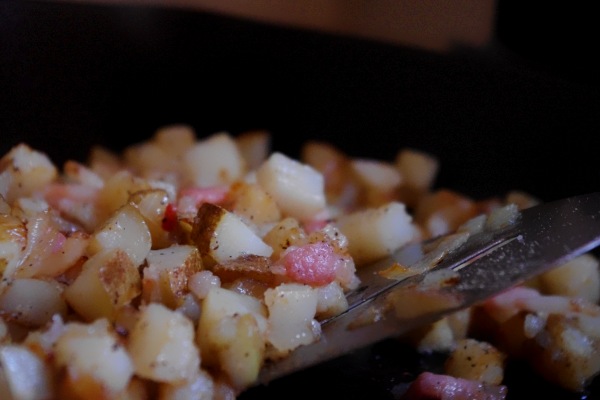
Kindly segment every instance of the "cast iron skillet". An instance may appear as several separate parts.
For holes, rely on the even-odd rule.
[[[84,161],[92,144],[100,144],[115,150],[146,139],[159,127],[171,123],[190,123],[201,136],[224,130],[234,134],[255,128],[268,129],[273,135],[272,147],[295,158],[306,139],[329,141],[350,155],[392,160],[399,148],[414,147],[439,156],[441,168],[436,184],[478,198],[501,195],[512,189],[524,190],[546,201],[597,190],[600,179],[596,148],[587,137],[599,130],[599,91],[595,74],[560,74],[519,57],[499,43],[483,50],[457,48],[449,54],[436,54],[414,49],[334,36],[271,27],[207,14],[152,8],[17,1],[0,2],[0,154],[22,141],[49,154],[58,166],[68,158]],[[423,357],[392,339],[270,384],[249,390],[242,399],[277,398],[292,393],[299,396],[386,399],[398,398],[420,370],[440,370],[439,356]],[[510,365],[506,378],[511,400],[551,395],[567,399],[591,398],[600,392],[597,381],[583,394],[568,394],[532,374],[524,365]]]

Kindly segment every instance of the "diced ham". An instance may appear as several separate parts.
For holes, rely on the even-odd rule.
[[[448,375],[435,374],[430,372],[423,372],[412,382],[407,391],[402,398],[402,400],[502,400],[506,399],[507,393],[507,387],[503,385],[492,385],[483,383],[479,381],[453,377]]]
[[[565,296],[542,295],[536,290],[528,287],[518,286],[505,291],[483,303],[483,309],[498,322],[502,323],[522,311],[533,312],[539,312],[560,314],[577,313],[582,313],[593,316],[597,315],[598,311],[592,307],[587,306],[581,299],[565,297]]]
[[[176,208],[180,214],[195,214],[202,203],[207,203],[218,204],[222,203],[225,199],[229,190],[228,186],[214,186],[212,187],[190,187],[182,189],[179,194],[179,200]]]
[[[330,244],[325,242],[318,242],[296,247],[290,247],[276,264],[276,267],[283,267],[285,275],[293,281],[314,286],[319,286],[328,284],[335,281],[338,267],[343,269],[344,259],[334,251],[334,247]]]

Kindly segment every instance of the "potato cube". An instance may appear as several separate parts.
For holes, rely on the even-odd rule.
[[[275,152],[257,169],[256,174],[257,183],[262,187],[272,196],[284,215],[294,217],[300,220],[306,220],[314,217],[325,210],[326,202],[323,175],[307,164],[303,164],[280,153]]]
[[[0,292],[0,315],[9,321],[13,321],[30,328],[38,328],[43,326],[50,321],[55,314],[66,316],[67,312],[66,304],[62,296],[62,288],[58,282],[24,278],[26,279],[15,279],[8,285],[4,291]]]
[[[203,256],[208,257],[207,262],[225,263],[241,256],[253,254],[268,257],[272,254],[272,248],[263,242],[261,238],[250,229],[239,217],[219,206],[209,203],[202,203],[194,220],[191,237]]]
[[[135,373],[142,377],[160,382],[181,383],[191,380],[195,377],[200,366],[200,354],[194,342],[194,330],[193,323],[181,313],[169,309],[162,304],[152,303],[144,307],[133,329],[130,334],[127,346],[135,367]]]
[[[540,275],[538,279],[541,291],[546,294],[567,296],[572,297],[580,297],[597,304],[600,299],[600,273],[598,260],[592,253],[587,253],[551,270]]]
[[[174,309],[182,305],[185,299],[185,295],[189,293],[188,286],[188,282],[191,276],[202,269],[201,257],[198,250],[195,246],[187,245],[173,245],[171,247],[159,250],[151,250],[148,255],[147,260],[147,266],[143,269],[142,290],[142,297],[146,303],[155,302],[163,303],[168,307]]]
[[[269,311],[268,324],[269,322],[268,340],[278,351],[284,354],[299,346],[311,343],[317,339],[320,333],[320,327],[314,318],[317,312],[318,296],[317,290],[307,285],[291,283],[278,285],[276,288],[265,290],[264,299]]]
[[[259,300],[253,297],[222,288],[218,287],[212,287],[203,301],[197,329],[196,339],[202,353],[203,362],[205,362],[209,365],[218,365],[219,352],[217,344],[221,342],[221,340],[218,326],[222,318],[248,314],[251,314],[256,321],[260,332],[264,334],[267,328],[266,315],[266,310]]]
[[[206,139],[199,141],[186,151],[183,157],[183,170],[186,177],[186,181],[190,186],[207,187],[231,183],[241,178],[245,171],[245,164],[241,154],[233,138],[227,132],[219,132]]]
[[[74,322],[67,324],[63,332],[58,338],[54,347],[54,355],[57,366],[66,368],[66,376],[61,388],[65,395],[64,398],[89,398],[110,399],[126,388],[134,372],[132,361],[126,350],[122,345],[118,337],[106,319],[100,319],[91,324],[85,324]]]
[[[142,264],[151,248],[151,235],[147,225],[139,210],[134,206],[130,204],[126,204],[118,210],[96,231],[91,235],[88,247],[88,252],[93,255],[103,250],[114,249],[121,249],[127,254],[131,261],[136,267]]]
[[[18,345],[0,345],[0,398],[4,399],[19,400],[50,400],[54,391],[54,387],[53,378],[50,367],[33,352],[24,346]]]
[[[85,262],[80,273],[73,283],[65,289],[64,294],[69,305],[86,320],[91,320],[104,317],[114,321],[119,309],[127,304],[141,293],[141,280],[137,265],[131,259],[127,253],[117,248],[103,251],[94,255]]]
[[[444,368],[445,372],[450,375],[455,377],[474,380],[494,385],[500,385],[504,378],[504,369],[507,355],[502,352],[489,343],[468,338],[459,340],[456,344],[445,363]]]
[[[42,189],[57,178],[58,174],[58,170],[50,160],[47,155],[32,149],[27,144],[19,144],[14,147],[0,159],[0,193],[10,205],[19,197],[28,197],[34,192]]]
[[[334,223],[348,239],[348,249],[358,267],[382,258],[391,254],[400,247],[416,237],[417,231],[412,222],[412,218],[407,212],[403,203],[391,202],[376,208],[371,208],[340,216]]]

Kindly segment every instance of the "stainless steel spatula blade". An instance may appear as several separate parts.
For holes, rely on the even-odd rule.
[[[389,279],[381,276],[378,272],[394,264],[413,265],[423,259],[423,244],[406,245],[391,257],[359,270],[362,285],[352,293],[348,294],[349,307],[347,311],[322,323],[322,334],[319,340],[311,344],[299,347],[288,356],[280,360],[266,363],[261,370],[258,382],[264,384],[280,377],[337,357],[387,338],[401,335],[419,326],[434,322],[445,315],[473,305],[596,248],[600,243],[600,192],[567,198],[543,204],[521,211],[517,221],[501,228],[484,231],[470,236],[467,242],[444,256],[435,267],[423,273],[401,280]],[[398,312],[402,307],[397,304],[424,289],[423,281],[435,271],[450,271],[453,284],[442,284],[424,288],[429,299],[437,299],[427,312],[411,313],[410,306],[403,312]]]

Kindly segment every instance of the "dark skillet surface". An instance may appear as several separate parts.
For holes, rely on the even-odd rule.
[[[272,148],[297,157],[301,144],[310,139],[329,141],[353,156],[392,159],[400,148],[409,146],[432,152],[440,158],[441,168],[436,186],[451,188],[477,198],[502,194],[518,188],[546,200],[599,190],[600,170],[592,140],[600,129],[600,106],[597,76],[584,68],[550,68],[527,59],[527,42],[518,49],[522,57],[498,43],[485,50],[458,49],[446,55],[352,39],[276,28],[205,14],[155,8],[100,6],[4,0],[0,7],[0,155],[22,140],[47,153],[59,165],[68,158],[84,161],[91,144],[101,144],[116,150],[149,137],[159,126],[178,122],[191,124],[201,136],[223,130],[235,133],[256,128],[267,128],[273,135]],[[249,390],[242,399],[275,398],[293,393],[299,396],[386,399],[397,398],[421,369],[440,370],[437,357],[421,357],[392,339],[282,380]],[[515,363],[508,368],[509,399],[556,397],[567,399],[592,398],[599,393],[596,382],[586,394],[566,394]]]

